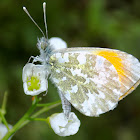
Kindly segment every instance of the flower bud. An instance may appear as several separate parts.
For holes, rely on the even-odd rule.
[[[57,37],[53,37],[49,39],[49,43],[52,50],[62,49],[67,48],[67,45],[65,41],[60,38]]]
[[[70,112],[69,117],[69,118],[66,117],[64,113],[56,113],[52,115],[48,118],[48,121],[51,127],[56,134],[60,136],[68,136],[76,134],[78,132],[80,125],[80,121],[77,117],[73,112]]]

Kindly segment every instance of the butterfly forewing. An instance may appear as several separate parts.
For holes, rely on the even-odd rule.
[[[119,78],[119,79],[121,86],[120,90],[123,95],[120,98],[120,100],[130,93],[139,85],[140,81],[140,64],[138,60],[133,56],[124,52],[118,51],[120,50],[103,49],[97,49],[99,50],[95,52],[96,54],[101,56],[105,58],[112,63],[117,71]]]
[[[52,81],[70,103],[82,113],[88,116],[97,116],[114,108],[117,104],[121,97],[126,96],[125,94],[139,79],[140,75],[138,70],[140,69],[138,60],[132,56],[122,52],[115,50],[107,49],[75,48],[67,49],[56,51],[50,58],[50,64],[52,65],[51,70],[51,79]],[[136,65],[132,64],[132,61],[137,64]]]

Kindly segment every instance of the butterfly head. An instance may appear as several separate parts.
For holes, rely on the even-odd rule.
[[[47,38],[43,37],[39,39],[38,37],[37,48],[41,51],[45,51],[49,44],[49,42]]]
[[[48,44],[48,32],[47,28],[46,15],[46,4],[44,1],[43,5],[43,9],[44,19],[45,28],[46,32],[46,36],[43,31],[38,25],[32,17],[26,8],[27,7],[23,7],[23,9],[25,12],[29,17],[32,21],[37,27],[40,31],[42,33],[43,37],[39,39],[38,40],[37,46],[40,51],[42,50],[43,51],[47,48]]]

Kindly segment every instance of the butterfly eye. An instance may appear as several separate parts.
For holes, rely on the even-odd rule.
[[[40,48],[44,50],[45,50],[48,45],[48,43],[43,41],[42,43],[41,41],[41,44]]]
[[[46,47],[47,49],[49,42],[48,44],[48,40],[44,37],[40,38],[42,39],[38,39],[38,41],[37,46],[40,51],[42,50],[46,50]]]

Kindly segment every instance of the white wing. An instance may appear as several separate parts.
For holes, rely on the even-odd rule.
[[[138,60],[133,56],[123,52],[116,50],[109,49],[93,48],[69,48],[65,49],[54,51],[50,58],[49,62],[51,66],[51,75],[50,77],[52,81],[56,86],[61,93],[63,93],[66,99],[77,109],[82,113],[88,116],[98,116],[98,115],[106,112],[115,108],[119,100],[123,98],[128,94],[133,91],[140,82],[140,64]]]

